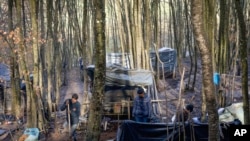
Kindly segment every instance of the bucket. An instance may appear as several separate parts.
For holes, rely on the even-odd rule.
[[[117,103],[114,105],[114,113],[116,114],[120,114],[121,112],[121,104]]]

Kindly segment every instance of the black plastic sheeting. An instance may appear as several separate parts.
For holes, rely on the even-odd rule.
[[[126,120],[119,126],[117,134],[117,141],[207,141],[208,139],[208,124],[204,123],[205,124],[191,124],[185,124],[185,128],[182,127],[184,126],[171,124],[161,123],[140,123],[129,120]],[[220,125],[223,137],[221,135],[221,141],[230,141],[230,127],[235,124],[232,122],[233,123],[222,124]]]

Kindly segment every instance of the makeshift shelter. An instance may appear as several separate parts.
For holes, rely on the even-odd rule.
[[[163,47],[159,49],[158,52],[153,51],[153,52],[150,53],[151,62],[152,66],[155,71],[157,70],[157,60],[158,56],[160,60],[163,64],[163,66],[160,62],[159,64],[159,70],[162,74],[163,70],[166,75],[170,75],[173,74],[174,71],[176,67],[177,61],[176,62],[176,57],[177,55],[176,50],[173,49],[168,47]]]
[[[122,116],[124,115],[129,119],[130,119],[132,110],[132,104],[133,100],[136,95],[136,91],[138,87],[143,87],[147,89],[146,93],[152,98],[150,99],[156,100],[158,99],[158,95],[154,82],[153,72],[152,72],[148,70],[133,70],[114,65],[107,67],[106,72],[105,92],[104,97],[104,109],[105,115],[118,115]],[[94,75],[94,68],[96,68],[92,65],[87,67],[87,73],[93,83]],[[153,113],[157,115],[160,110],[160,108],[159,103],[152,103],[152,105]]]
[[[130,65],[130,54],[128,53],[108,53],[106,57],[106,62],[107,66],[115,64],[121,65],[119,66],[126,68],[131,68]]]
[[[11,95],[10,91],[11,93],[10,84],[10,72],[9,68],[6,64],[0,63],[0,106],[1,110],[10,111],[11,109],[11,105],[10,107],[11,101]]]
[[[163,47],[159,49],[158,52],[154,51],[150,52],[150,58],[152,66],[155,72],[157,69],[157,63],[159,63],[159,68],[160,72],[165,71],[163,72],[167,75],[173,74],[174,69],[175,70],[177,62],[177,54],[176,50],[168,47]],[[106,57],[106,62],[107,66],[118,65],[121,67],[130,69],[131,68],[130,64],[131,56],[129,53],[108,53]],[[161,62],[163,62],[163,67],[162,64],[158,62],[157,61],[157,60],[158,56]]]

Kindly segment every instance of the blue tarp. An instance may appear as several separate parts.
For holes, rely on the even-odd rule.
[[[27,128],[24,132],[25,135],[28,135],[28,138],[25,139],[25,141],[38,141],[39,135],[39,129],[37,128]]]
[[[10,81],[10,71],[8,66],[2,63],[0,63],[0,79],[4,80],[5,81]]]

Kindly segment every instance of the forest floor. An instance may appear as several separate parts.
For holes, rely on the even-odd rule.
[[[171,117],[175,114],[177,105],[178,103],[178,99],[180,91],[180,87],[181,77],[178,72],[175,78],[166,78],[165,85],[165,89],[163,89],[164,81],[160,81],[163,83],[158,83],[158,89],[162,89],[158,94],[160,100],[164,99],[168,102],[161,102],[160,107],[161,117],[165,117],[164,120],[166,122],[171,122]],[[183,59],[183,66],[185,67],[184,84],[182,88],[181,95],[182,99],[185,104],[192,103],[194,106],[194,110],[191,115],[191,117],[201,117],[201,105],[202,101],[201,96],[202,81],[201,70],[201,66],[200,62],[198,66],[198,70],[196,78],[194,90],[188,90],[188,78],[190,77],[189,70],[190,63],[189,59]],[[83,99],[83,83],[80,79],[79,74],[80,76],[79,68],[72,68],[67,74],[67,85],[61,87],[61,97],[59,107],[63,103],[65,99],[70,98],[73,92],[79,94],[79,102],[81,103]],[[70,141],[68,133],[56,133],[53,127],[49,129],[49,133],[47,137],[41,136],[41,140],[52,141]],[[117,126],[114,125],[115,128],[110,128],[106,131],[102,131],[100,141],[114,140],[116,137]],[[229,99],[228,103],[233,102],[238,102],[242,99],[241,95],[241,91],[240,80],[236,79],[235,85],[233,89],[234,91],[233,100]],[[60,112],[57,114],[59,119],[57,123],[59,128],[62,127],[63,123],[66,119],[65,112]],[[85,134],[86,129],[77,130],[77,136],[78,140],[82,140]],[[20,132],[15,132],[13,136],[13,140],[17,140],[20,136],[23,130],[18,131]],[[6,141],[10,140],[12,136],[9,136]],[[225,87],[225,91],[227,92],[229,88]],[[250,74],[250,67],[249,68],[249,76]],[[248,61],[249,65],[250,66],[250,61]],[[191,79],[193,76],[191,74]]]

